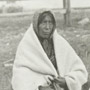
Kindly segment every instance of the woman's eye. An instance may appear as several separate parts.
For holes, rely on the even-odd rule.
[[[45,20],[43,23],[47,23]]]
[[[52,21],[49,21],[50,24],[53,24]]]
[[[49,23],[47,24],[52,24],[52,22],[50,21],[44,21],[42,23],[44,24]]]

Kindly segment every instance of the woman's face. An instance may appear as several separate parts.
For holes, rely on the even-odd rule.
[[[49,38],[50,35],[52,31],[54,26],[52,20],[52,18],[48,15],[47,14],[39,25],[39,29],[38,33],[39,31],[39,36],[43,38]]]

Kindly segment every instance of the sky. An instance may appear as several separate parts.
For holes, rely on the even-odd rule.
[[[62,0],[60,0],[60,3],[59,0],[31,0],[28,2],[28,1],[25,1],[25,2],[24,1],[22,3],[19,3],[28,8],[59,8],[59,7],[62,8],[63,7]],[[24,2],[24,3],[23,3]]]
[[[22,1],[24,2],[19,2],[18,0],[17,4],[19,5],[23,5],[25,8],[29,9],[28,8],[34,9],[39,8],[63,8],[63,0],[26,0],[28,1],[24,0]],[[71,2],[71,7],[90,7],[90,0],[70,0]],[[3,2],[2,0],[0,3],[0,5],[2,1]]]
[[[71,7],[90,7],[90,0],[71,0]]]
[[[21,3],[25,6],[25,4],[28,9],[28,7],[33,8],[43,8],[41,7],[45,8],[43,7],[48,8],[63,8],[63,0],[29,0],[29,2],[26,1],[25,3]],[[90,7],[90,0],[70,0],[71,2],[71,7]],[[24,1],[23,0],[23,2],[24,2]]]

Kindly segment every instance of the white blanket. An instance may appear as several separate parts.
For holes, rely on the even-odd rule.
[[[58,34],[56,30],[55,31],[53,37],[55,52],[57,64],[58,70],[58,74],[53,65],[47,56],[42,47],[33,29],[33,28],[32,24],[29,29],[26,33],[24,37],[21,41],[18,47],[18,48],[15,61],[14,63],[13,70],[12,85],[14,90],[35,90],[37,89],[39,85],[47,85],[48,77],[51,77],[52,75],[56,77],[60,76],[65,78],[66,82],[68,86],[69,90],[81,90],[81,87],[87,80],[88,75],[86,69],[84,65],[80,59],[76,54],[69,44],[68,44],[66,40],[59,35]]]

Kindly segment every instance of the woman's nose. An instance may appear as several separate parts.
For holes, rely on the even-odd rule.
[[[46,23],[46,29],[49,29],[50,27],[49,23]]]

